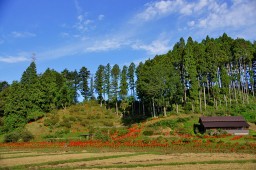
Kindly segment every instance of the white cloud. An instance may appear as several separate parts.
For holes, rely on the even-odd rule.
[[[97,41],[93,44],[93,45],[86,48],[86,51],[91,52],[93,52],[106,51],[120,48],[123,44],[124,45],[126,44],[121,42],[123,41],[116,39],[105,39],[107,40]]]
[[[10,34],[15,38],[25,38],[34,37],[37,35],[35,33],[27,32],[20,32],[14,31]]]
[[[163,17],[167,16],[174,13],[180,14],[185,16],[190,15],[191,15],[195,12],[198,11],[207,6],[207,0],[200,0],[195,3],[196,2],[188,2],[185,0],[160,0],[162,1],[157,1],[145,4],[145,8],[146,7],[143,11],[139,13],[135,16],[135,20],[144,21],[148,21]]]
[[[105,16],[102,14],[98,16],[98,20],[100,21],[104,19]]]
[[[216,29],[227,28],[238,29],[242,30],[242,27],[248,27],[253,26],[256,30],[256,12],[255,14],[256,8],[256,1],[245,0],[243,1],[232,1],[232,3],[229,7],[225,2],[221,3],[217,3],[217,2],[212,0],[208,2],[207,9],[206,8],[202,16],[201,17],[196,19],[194,24],[189,26],[193,27],[204,28],[210,31]]]
[[[158,39],[153,41],[149,44],[140,43],[138,42],[132,45],[132,48],[138,50],[143,50],[147,51],[148,54],[153,55],[157,55],[162,54],[168,52],[171,48],[169,44],[169,40],[165,39],[166,40],[160,39]]]
[[[0,57],[0,62],[11,63],[15,63],[29,61],[29,59],[23,56],[18,56],[16,57],[12,56],[8,56],[10,57]]]
[[[193,27],[195,25],[195,21],[189,21],[188,24],[188,26]]]

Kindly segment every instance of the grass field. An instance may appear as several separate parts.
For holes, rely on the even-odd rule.
[[[90,152],[86,150],[74,150],[64,151],[61,149],[55,150],[51,152],[43,150],[12,150],[4,148],[1,148],[0,153],[1,154],[0,165],[1,169],[121,169],[181,169],[208,169],[212,170],[221,169],[255,169],[256,163],[255,154],[237,153],[181,153],[163,154],[152,152],[122,152],[118,151],[98,152]]]

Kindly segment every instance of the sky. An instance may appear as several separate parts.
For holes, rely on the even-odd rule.
[[[23,72],[29,65],[34,57],[35,58],[38,74],[42,73],[48,68],[61,72],[66,68],[69,70],[78,70],[84,66],[89,69],[93,75],[100,64],[105,65],[109,63],[112,65],[117,64],[121,67],[129,64],[133,62],[137,64],[155,56],[166,53],[171,50],[174,44],[182,37],[186,40],[190,36],[195,40],[200,42],[208,35],[214,38],[221,36],[224,32],[233,38],[244,38],[252,42],[256,40],[256,0],[143,0],[0,0],[0,81],[7,81],[10,83],[15,80],[19,81]]]

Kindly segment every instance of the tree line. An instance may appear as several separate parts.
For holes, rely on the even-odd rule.
[[[200,42],[195,41],[190,37],[185,41],[182,37],[174,46],[172,50],[165,54],[156,56],[152,59],[149,59],[136,65],[132,62],[129,66],[109,65],[99,65],[94,76],[86,67],[82,67],[79,71],[70,71],[66,69],[60,72],[50,69],[41,74],[37,74],[36,63],[32,62],[28,68],[23,73],[20,81],[15,81],[9,84],[5,81],[0,82],[0,108],[1,126],[3,131],[9,131],[25,124],[30,121],[34,121],[55,109],[64,109],[70,105],[78,103],[79,94],[81,94],[84,101],[98,100],[100,106],[115,110],[116,114],[136,116],[140,115],[154,117],[160,114],[166,116],[169,111],[177,113],[187,111],[203,113],[210,107],[217,110],[221,107],[229,108],[233,105],[240,104],[247,104],[255,99],[256,77],[256,43],[245,40],[241,38],[233,39],[224,33],[223,35],[215,39],[208,36]]]

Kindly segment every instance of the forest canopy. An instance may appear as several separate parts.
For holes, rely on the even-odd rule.
[[[256,42],[251,42],[241,38],[233,39],[224,33],[221,37],[215,39],[208,36],[200,42],[196,42],[190,37],[185,41],[182,37],[167,54],[159,55],[138,64],[137,67],[133,62],[128,66],[120,66],[116,64],[112,66],[109,64],[99,66],[95,74],[93,74],[85,67],[72,71],[64,69],[61,73],[49,68],[42,74],[37,73],[36,64],[34,60],[23,73],[20,81],[15,81],[10,84],[5,81],[0,82],[0,127],[2,133],[11,131],[19,127],[23,126],[28,122],[37,120],[55,109],[64,109],[70,105],[78,103],[78,98],[80,94],[83,98],[85,102],[91,100],[98,100],[100,106],[115,109],[116,114],[135,116],[150,116],[154,117],[160,115],[166,116],[168,112],[180,113],[178,112],[206,113],[210,109],[214,108],[216,115],[219,110],[224,110],[225,114],[231,114],[229,110],[234,106],[255,103],[256,74]],[[250,120],[255,121],[255,116],[249,115]]]

